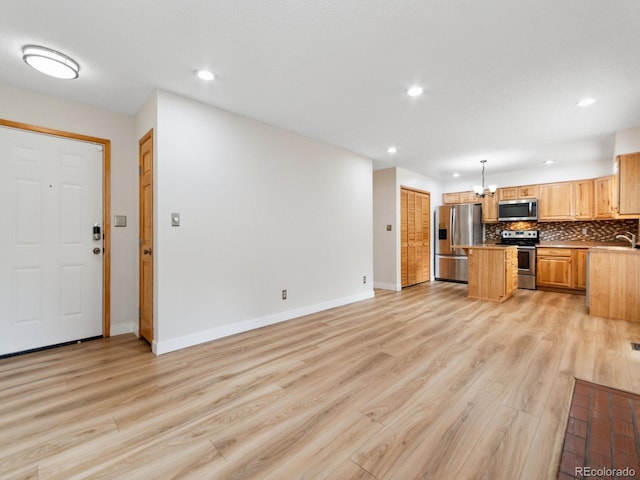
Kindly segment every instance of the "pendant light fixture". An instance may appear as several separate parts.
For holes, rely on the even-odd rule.
[[[482,164],[482,185],[474,185],[473,189],[477,197],[482,198],[485,196],[485,165],[488,160],[484,159],[480,161]],[[493,184],[488,186],[489,192],[491,196],[495,195],[497,189],[497,185]]]
[[[28,45],[23,48],[23,60],[31,67],[45,74],[56,78],[65,79],[74,79],[78,77],[80,66],[76,61],[64,54],[45,47],[33,45]]]

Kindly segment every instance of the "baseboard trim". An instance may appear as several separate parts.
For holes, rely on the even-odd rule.
[[[154,354],[160,355],[192,346],[255,329],[289,320],[314,313],[372,298],[374,297],[374,292],[371,290],[365,292],[287,311],[280,312],[273,314],[245,321],[223,326],[200,332],[171,339],[159,341],[152,342],[152,350]]]

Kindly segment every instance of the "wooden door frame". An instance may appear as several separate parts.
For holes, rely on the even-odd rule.
[[[110,280],[111,249],[110,222],[111,181],[110,168],[111,143],[109,139],[106,139],[64,131],[18,122],[2,119],[0,119],[0,126],[3,126],[20,130],[49,135],[74,140],[98,144],[103,146],[103,246],[103,289],[102,294],[103,306],[102,310],[103,314],[103,337],[110,337],[110,313],[111,309]]]

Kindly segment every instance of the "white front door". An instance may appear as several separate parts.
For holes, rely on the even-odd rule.
[[[0,294],[0,355],[103,335],[103,238],[103,158],[102,145],[4,127],[0,127]],[[96,223],[100,226],[100,239],[94,241],[93,228]]]

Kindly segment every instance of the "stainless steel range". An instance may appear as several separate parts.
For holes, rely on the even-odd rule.
[[[501,240],[500,244],[507,245],[517,245],[518,249],[518,287],[525,289],[536,289],[536,246],[539,242],[539,230],[509,231],[504,229],[501,233]]]

